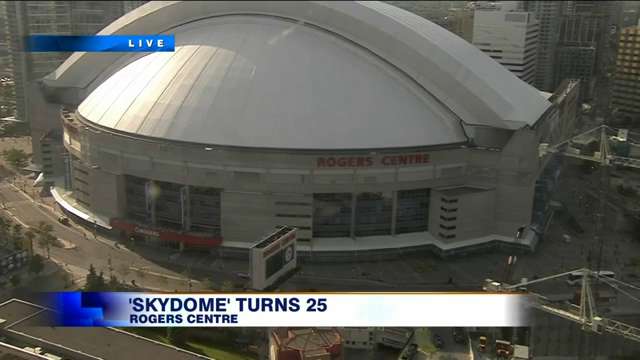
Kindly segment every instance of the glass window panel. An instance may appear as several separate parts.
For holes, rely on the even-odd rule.
[[[346,237],[350,236],[352,194],[348,193],[331,193],[327,194],[314,194],[313,231],[313,237]]]
[[[391,193],[361,193],[357,195],[356,204],[356,213],[355,236],[391,235],[392,203],[392,197]]]
[[[215,236],[221,236],[221,210],[220,191],[219,189],[203,187],[190,187],[189,192],[190,202],[190,208],[191,230],[195,232],[201,232],[210,233]]]
[[[428,231],[429,193],[430,195],[429,189],[416,189],[414,190],[408,190],[398,191],[397,200],[396,229],[396,233],[406,233]]]

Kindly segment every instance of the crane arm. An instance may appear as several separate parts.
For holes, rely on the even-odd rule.
[[[533,280],[521,282],[515,285],[511,285],[503,284],[503,288],[507,290],[515,289],[521,287],[549,280],[562,277],[569,275],[573,273],[581,272],[585,275],[585,272],[589,272],[590,270],[583,268],[579,269],[573,270],[570,271],[541,278]]]

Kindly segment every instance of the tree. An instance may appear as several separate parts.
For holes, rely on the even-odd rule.
[[[42,221],[40,221],[35,229],[36,236],[37,234],[37,239],[39,246],[47,251],[47,258],[50,258],[50,248],[57,242],[57,238],[52,234],[53,230],[53,225],[45,223]]]
[[[18,274],[14,274],[10,279],[10,281],[13,287],[16,287],[20,285],[21,279],[19,275]]]
[[[91,284],[95,283],[95,280],[97,276],[97,273],[95,267],[94,268],[93,264],[90,264],[89,272],[86,277],[86,283],[87,287],[91,282]]]
[[[109,281],[108,286],[108,290],[111,291],[120,291],[122,287],[122,285],[115,275],[111,275]]]
[[[33,242],[37,235],[31,228],[28,228],[26,232],[24,233],[24,237],[27,239],[28,243],[28,249],[31,255],[33,255],[34,251],[33,246]]]
[[[22,229],[23,231],[22,225],[18,224],[20,223],[14,223],[11,229],[11,239],[15,248],[17,249],[23,247],[23,234]]]
[[[29,156],[23,150],[19,149],[11,148],[13,149],[5,150],[3,153],[4,158],[9,164],[11,166],[15,169],[21,168],[26,166]]]
[[[95,268],[91,263],[89,270],[89,272],[86,277],[86,282],[84,290],[87,291],[102,291],[106,290],[106,284],[103,272],[97,273]]]
[[[9,223],[5,218],[0,217],[0,237],[2,240],[4,247],[8,247],[10,234],[9,233],[10,224]]]
[[[40,255],[36,254],[32,256],[29,264],[29,272],[37,275],[41,273],[42,272],[44,268],[44,264],[43,259]]]

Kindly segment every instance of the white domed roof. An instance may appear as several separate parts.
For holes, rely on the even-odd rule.
[[[147,55],[122,68],[94,90],[79,107],[78,112],[84,119],[109,128],[145,136],[197,143],[245,147],[311,149],[350,149],[391,148],[460,143],[466,140],[460,121],[454,114],[407,76],[390,64],[357,45],[326,31],[277,18],[254,16],[228,16],[195,22],[175,30],[177,48],[174,53],[160,52]]]
[[[179,50],[174,54],[145,55],[128,53],[74,53],[55,71],[43,79],[44,89],[55,90],[57,97],[65,104],[81,103],[80,114],[97,123],[140,134],[180,140],[262,147],[347,148],[431,145],[462,141],[465,137],[457,124],[512,130],[535,125],[552,105],[540,93],[469,43],[426,19],[387,4],[378,2],[186,1],[151,1],[120,18],[98,34],[175,34]]]

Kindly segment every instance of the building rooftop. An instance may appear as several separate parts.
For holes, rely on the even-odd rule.
[[[374,2],[150,2],[127,14],[104,29],[100,34],[175,33],[177,50],[173,53],[135,54],[75,53],[43,82],[49,88],[82,90],[68,93],[91,93],[79,108],[79,113],[88,120],[109,128],[142,135],[198,143],[268,148],[347,149],[410,147],[454,143],[466,140],[461,124],[515,130],[536,123],[551,105],[539,93],[472,45],[437,25],[416,15],[387,4]]]
[[[95,89],[78,108],[78,112],[84,119],[105,127],[149,137],[194,143],[264,148],[323,149],[360,149],[426,146],[466,142],[464,131],[455,115],[406,76],[380,58],[346,40],[316,28],[278,19],[261,16],[235,16],[201,21],[174,30],[179,45],[175,52],[160,52],[148,55],[127,65]]]
[[[38,305],[15,299],[0,304],[0,319],[7,320],[0,325],[0,334],[9,339],[14,339],[21,345],[42,347],[44,351],[59,356],[65,353],[87,354],[94,357],[105,359],[125,359],[184,360],[207,359],[209,358],[112,328],[96,328],[92,327],[76,328],[42,326],[51,314],[51,310]],[[43,347],[42,343],[50,345]]]

